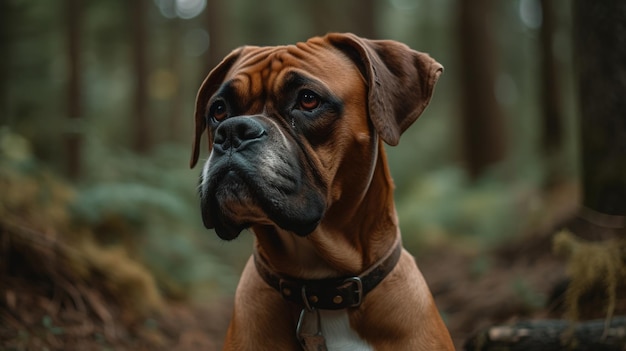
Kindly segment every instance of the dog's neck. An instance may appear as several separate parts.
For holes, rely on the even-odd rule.
[[[302,279],[316,279],[359,274],[377,261],[389,251],[399,233],[399,227],[393,197],[393,184],[386,160],[384,149],[379,145],[380,149],[376,157],[376,163],[370,182],[368,187],[358,201],[348,198],[343,204],[341,199],[330,206],[324,218],[316,230],[306,237],[300,237],[276,227],[270,226],[257,226],[252,228],[256,237],[255,246],[261,256],[279,273]]]

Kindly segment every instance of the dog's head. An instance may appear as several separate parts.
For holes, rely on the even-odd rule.
[[[206,228],[214,228],[220,238],[232,240],[246,227],[270,225],[304,236],[314,231],[329,210],[341,201],[343,206],[352,206],[368,187],[377,156],[378,136],[390,145],[396,145],[402,133],[417,119],[429,102],[436,82],[444,68],[426,54],[417,52],[398,42],[366,40],[350,34],[330,34],[290,46],[264,47],[243,47],[232,52],[208,75],[198,92],[195,115],[195,136],[190,166],[197,164],[202,134],[207,131],[210,155],[203,168],[200,187],[202,217]]]

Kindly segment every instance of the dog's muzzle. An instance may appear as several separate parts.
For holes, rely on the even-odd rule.
[[[201,187],[201,205],[203,221],[207,228],[214,228],[222,239],[230,240],[236,238],[242,230],[253,225],[275,225],[301,236],[307,235],[316,228],[324,213],[326,204],[319,187],[315,185],[311,174],[307,174],[307,161],[304,153],[292,137],[283,132],[278,124],[264,115],[231,117],[221,122],[215,131],[212,152],[204,168]]]

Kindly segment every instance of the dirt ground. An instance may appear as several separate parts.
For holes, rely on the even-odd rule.
[[[232,300],[228,297],[211,305],[194,305],[182,302],[167,302],[162,313],[142,320],[124,314],[100,289],[78,288],[73,293],[65,294],[68,287],[51,289],[45,281],[31,285],[27,280],[8,282],[10,287],[5,286],[0,297],[0,345],[6,350],[220,350],[232,307]],[[512,256],[504,249],[491,255],[485,264],[484,259],[441,248],[419,258],[418,263],[429,284],[459,351],[464,340],[475,331],[493,324],[517,319],[542,316],[541,306],[555,284],[564,277],[563,263],[546,255],[528,258],[521,253]]]
[[[86,288],[73,292],[84,297],[72,297],[59,290],[50,294],[44,284],[33,286],[23,282],[10,282],[11,288],[3,287],[0,299],[0,350],[208,350],[220,350],[232,307],[232,299],[225,298],[210,305],[197,305],[181,302],[167,302],[161,314],[140,320],[125,314],[103,293]],[[475,332],[494,324],[524,319],[553,317],[563,313],[557,306],[559,300],[552,297],[554,288],[565,278],[564,264],[546,249],[542,255],[535,247],[531,253],[525,252],[522,244],[499,248],[488,256],[477,257],[443,248],[429,252],[418,259],[418,263],[434,295],[438,306],[448,326],[457,349],[461,350],[464,341]]]
[[[478,331],[495,324],[510,322],[520,319],[547,317],[549,308],[544,309],[544,305],[554,286],[565,278],[564,264],[552,256],[525,257],[522,251],[516,256],[507,255],[502,252],[494,252],[487,256],[478,257],[442,249],[438,252],[432,252],[427,257],[418,258],[418,264],[430,287],[438,307],[448,327],[457,350],[461,350],[464,341]]]
[[[28,227],[0,221],[0,340],[0,351],[41,350],[79,350],[83,351],[134,350],[169,350],[180,351],[203,350],[207,351],[220,350],[232,309],[232,297],[221,298],[209,305],[201,305],[183,301],[160,301],[160,313],[129,313],[144,301],[127,297],[131,291],[116,290],[107,285],[107,280],[96,272],[87,277],[67,268],[69,255],[59,242],[49,241],[24,242],[16,239],[21,236],[46,238],[45,233],[31,232]],[[566,261],[552,252],[554,233],[572,218],[575,208],[565,207],[544,225],[539,225],[537,231],[500,245],[486,252],[469,252],[446,245],[433,248],[418,255],[417,262],[429,285],[458,350],[462,349],[465,340],[478,331],[492,325],[528,319],[549,318],[564,318],[563,300],[564,288],[567,284]],[[601,296],[595,300],[587,293],[587,309],[581,309],[581,317],[603,318],[607,300]],[[614,314],[626,314],[626,287],[621,286]]]

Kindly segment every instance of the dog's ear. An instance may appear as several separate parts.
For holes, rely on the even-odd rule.
[[[373,124],[378,133],[387,144],[394,146],[399,143],[400,136],[420,115],[429,103],[436,83],[444,67],[426,54],[418,52],[399,42],[388,40],[370,40],[361,38],[349,33],[344,34],[332,33],[327,35],[327,40],[353,60],[360,70],[368,85],[368,94],[369,114]]]
[[[195,108],[195,130],[190,163],[190,169],[195,166],[199,157],[199,147],[203,133],[207,128],[205,115],[208,101],[211,97],[219,88],[233,64],[241,55],[244,48],[240,48],[233,51],[220,62],[208,75],[201,85],[197,94]],[[212,143],[210,131],[207,131],[209,142],[209,149]]]

